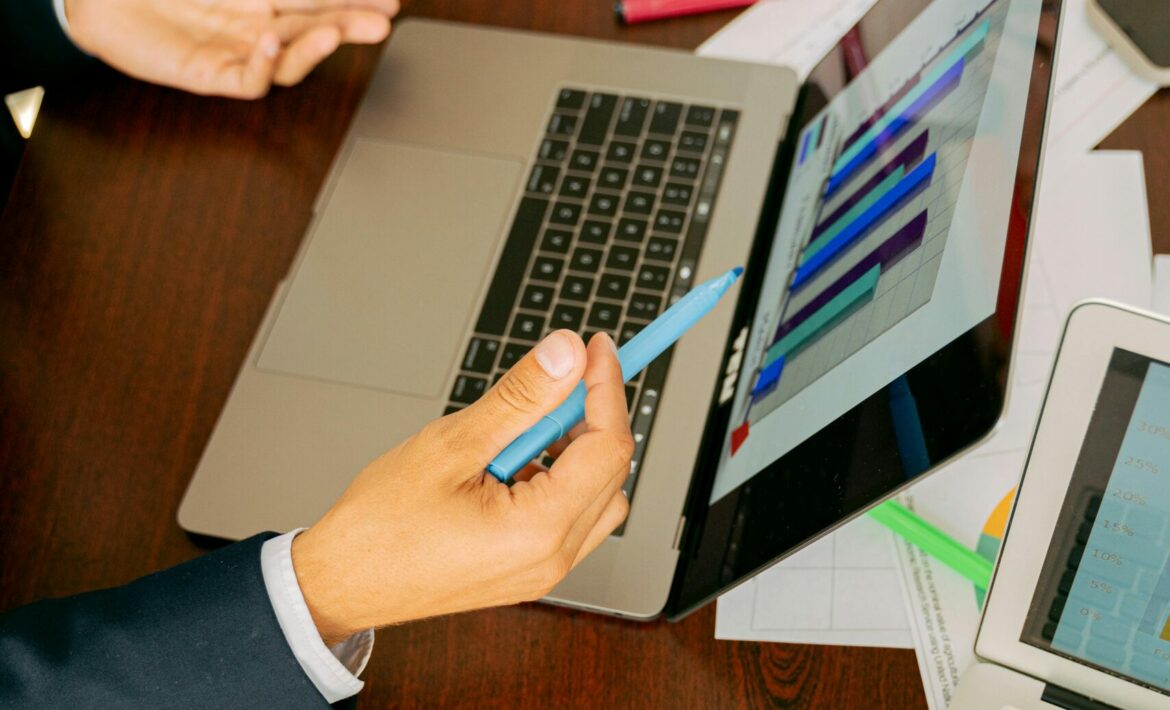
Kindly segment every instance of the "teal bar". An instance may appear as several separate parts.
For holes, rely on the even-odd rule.
[[[763,368],[797,350],[806,343],[819,337],[822,331],[833,325],[839,317],[860,301],[873,297],[880,274],[881,265],[876,263],[873,267],[801,324],[772,345],[766,353]]]
[[[935,66],[930,73],[921,78],[911,91],[904,96],[843,153],[838,157],[833,166],[832,172],[836,173],[847,164],[891,123],[898,118],[945,73],[957,62],[962,60],[987,38],[989,30],[989,20],[984,20],[981,25],[948,53],[945,60]]]
[[[804,263],[818,252],[825,246],[838,234],[889,191],[894,188],[905,174],[905,166],[899,166],[896,170],[886,177],[855,205],[844,214],[815,240],[808,245],[801,254],[800,263]]]

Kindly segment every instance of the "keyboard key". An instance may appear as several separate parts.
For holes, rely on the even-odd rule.
[[[597,93],[590,97],[587,110],[578,139],[580,143],[591,145],[601,145],[605,140],[617,102],[617,97],[613,95]]]
[[[629,163],[633,158],[636,148],[635,144],[619,141],[612,141],[607,151],[606,158],[609,161],[619,163]]]
[[[607,242],[612,225],[607,222],[596,220],[587,220],[582,227],[580,235],[580,241],[589,243],[604,244]]]
[[[564,230],[554,229],[549,229],[545,231],[540,247],[543,250],[558,253],[566,253],[572,240],[572,233]]]
[[[493,376],[491,384],[493,386],[498,383],[505,373],[501,371],[502,372],[498,372]]]
[[[646,232],[647,223],[643,220],[628,218],[623,218],[618,225],[617,238],[628,241],[641,242],[645,236]]]
[[[461,406],[450,405],[444,408],[443,416],[446,416],[455,412],[459,411],[464,408]]]
[[[638,255],[638,250],[630,247],[614,246],[609,251],[606,264],[607,268],[632,271],[637,261]]]
[[[633,338],[646,324],[634,323],[627,321],[622,326],[618,338],[618,345],[623,345]]]
[[[645,251],[646,258],[656,260],[669,262],[672,261],[677,250],[677,240],[660,237],[652,237],[649,241]]]
[[[693,192],[693,188],[689,185],[677,183],[668,183],[664,189],[662,199],[663,203],[673,205],[685,207],[689,206]]]
[[[681,136],[678,146],[680,151],[699,153],[705,152],[708,140],[707,134],[691,131],[684,131]]]
[[[598,187],[617,191],[624,188],[629,174],[628,169],[609,166],[605,166],[599,174],[598,183]]]
[[[553,223],[569,225],[576,225],[579,220],[581,212],[581,205],[577,204],[558,202],[554,206],[550,219]]]
[[[681,104],[669,102],[658,102],[654,108],[649,128],[649,133],[672,136],[676,132],[682,109]]]
[[[462,363],[462,370],[486,374],[492,371],[500,346],[499,341],[472,337]]]
[[[561,196],[584,200],[589,190],[591,182],[589,178],[575,175],[568,175],[563,182],[559,193]]]
[[[649,321],[656,317],[659,311],[661,304],[660,298],[647,294],[635,292],[631,300],[629,308],[628,317],[642,319]]]
[[[602,258],[602,253],[600,250],[583,247],[576,248],[570,261],[569,269],[580,271],[585,271],[591,273],[595,273],[600,265]]]
[[[561,300],[568,300],[587,301],[592,293],[594,283],[592,279],[587,277],[570,275],[566,279],[561,289],[560,296]]]
[[[669,141],[653,139],[647,139],[643,145],[641,156],[644,159],[655,161],[664,162],[669,154],[671,149],[671,145]]]
[[[628,97],[623,100],[614,129],[616,135],[628,137],[636,137],[640,135],[650,106],[650,100],[642,98]]]
[[[542,143],[538,154],[541,159],[556,162],[563,162],[568,152],[569,144],[565,141],[550,139],[545,139]]]
[[[592,327],[606,329],[611,329],[616,328],[621,316],[621,305],[595,302],[590,310],[588,324]]]
[[[617,210],[618,198],[616,195],[601,193],[595,193],[592,198],[589,207],[589,213],[593,215],[598,215],[607,217],[611,217],[615,215]]]
[[[521,307],[528,309],[540,311],[545,311],[550,307],[553,297],[554,289],[551,287],[532,284],[527,286],[521,299]]]
[[[554,282],[558,281],[564,264],[562,259],[550,257],[538,257],[534,263],[531,274],[531,278],[535,280],[549,281]]]
[[[578,110],[583,107],[585,99],[585,92],[578,90],[569,89],[565,88],[560,90],[557,100],[556,107],[559,109]]]
[[[584,172],[592,172],[597,166],[600,159],[600,155],[597,151],[582,149],[578,149],[573,152],[570,162],[569,169]]]
[[[669,267],[644,264],[639,271],[637,279],[637,287],[660,291],[665,290],[669,283],[671,273]]]
[[[686,217],[686,213],[671,210],[661,209],[657,214],[655,218],[655,229],[668,232],[675,233],[681,232]]]
[[[630,280],[629,276],[619,274],[607,273],[602,275],[599,284],[598,297],[608,298],[621,301],[624,301],[628,292],[630,284]]]
[[[489,381],[485,378],[476,377],[465,375],[460,375],[456,380],[451,397],[452,401],[464,404],[470,404],[476,401],[487,389]]]
[[[535,247],[543,218],[548,207],[548,201],[541,199],[526,197],[521,199],[519,206],[482,307],[475,330],[481,334],[502,335],[506,327],[517,298],[528,259]]]
[[[695,179],[698,177],[701,166],[701,162],[699,158],[683,157],[679,156],[672,161],[670,173],[672,178]]]
[[[584,315],[584,308],[577,306],[565,304],[561,304],[554,309],[549,327],[558,329],[561,328],[577,331],[580,329]]]
[[[663,168],[655,166],[641,165],[634,171],[634,177],[633,182],[635,186],[657,188],[661,181],[663,173]]]
[[[636,402],[636,392],[637,394],[636,386],[627,384],[624,388],[628,411],[632,413]]]
[[[690,107],[687,112],[686,119],[687,126],[694,126],[704,128],[708,128],[713,124],[715,115],[715,109],[709,107],[696,105]]]
[[[649,193],[634,192],[630,192],[627,197],[624,209],[626,212],[638,214],[649,214],[652,210],[654,204],[655,196]]]
[[[526,340],[535,342],[540,336],[544,328],[545,318],[541,316],[520,313],[516,315],[510,335],[513,339],[522,340]]]
[[[499,365],[504,369],[509,369],[517,362],[526,355],[532,346],[527,344],[511,343],[504,347]]]
[[[552,193],[555,188],[558,176],[560,171],[558,167],[537,164],[533,169],[527,187],[528,192],[548,194]]]
[[[577,118],[573,116],[561,114],[553,114],[548,126],[548,133],[553,135],[570,137],[576,133],[577,123]]]

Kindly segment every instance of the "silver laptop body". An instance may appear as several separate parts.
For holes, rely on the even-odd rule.
[[[738,121],[693,277],[695,283],[747,261],[777,148],[797,96],[799,80],[791,70],[699,58],[686,53],[415,20],[400,22],[315,205],[313,219],[286,281],[276,292],[180,508],[179,523],[189,531],[237,540],[261,530],[282,531],[314,523],[367,463],[443,413],[547,127],[559,91],[564,87],[735,109]],[[651,437],[646,440],[629,521],[563,582],[548,599],[557,603],[636,618],[651,618],[663,610],[674,574],[682,512],[732,315],[730,305],[705,318],[674,350]]]

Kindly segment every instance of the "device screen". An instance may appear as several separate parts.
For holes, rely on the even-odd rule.
[[[1159,690],[1170,690],[1170,366],[1118,348],[1113,354],[1090,421],[1030,608],[1021,640]]]
[[[1101,8],[1112,17],[1117,26],[1132,40],[1134,45],[1155,65],[1170,68],[1170,20],[1170,5],[1164,0],[1096,0]]]
[[[813,70],[803,86],[777,165],[779,169],[742,286],[726,357],[726,369],[714,397],[688,502],[679,573],[668,608],[676,617],[796,549],[986,435],[1002,412],[1050,78],[1051,56],[1060,0],[880,0]]]
[[[750,336],[747,343],[711,502],[717,501],[852,408],[995,312],[1028,91],[1029,73],[1041,0],[950,0],[929,4],[871,61],[846,83],[841,75],[820,77],[817,86],[836,93],[801,131]]]

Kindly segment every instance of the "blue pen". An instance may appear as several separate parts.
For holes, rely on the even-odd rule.
[[[619,349],[618,356],[621,364],[623,380],[627,382],[673,344],[689,329],[708,313],[743,272],[742,267],[735,267],[723,275],[701,284],[688,293]],[[560,406],[518,437],[487,466],[487,471],[501,481],[508,481],[520,470],[566,433],[584,417],[585,401],[585,387],[581,382]]]

